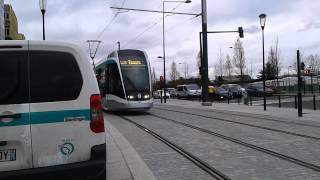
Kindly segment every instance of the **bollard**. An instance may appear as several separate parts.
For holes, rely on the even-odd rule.
[[[278,107],[281,108],[281,96],[279,94],[278,99]]]
[[[297,96],[295,96],[295,109],[297,109]]]
[[[313,110],[316,110],[316,98],[314,94],[313,99]]]
[[[230,104],[230,100],[229,95],[227,100],[228,104]]]
[[[238,104],[240,104],[240,97],[237,97]]]
[[[248,96],[250,97],[250,104],[252,107],[252,96]]]

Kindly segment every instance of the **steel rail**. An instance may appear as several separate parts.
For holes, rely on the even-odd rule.
[[[183,126],[188,127],[192,129],[198,130],[198,131],[218,137],[244,146],[258,151],[263,152],[272,156],[285,160],[304,167],[311,169],[315,171],[320,172],[320,166],[310,163],[282,154],[268,149],[251,144],[225,135],[215,132],[196,126],[195,126],[185,123],[168,118],[157,115],[155,115],[151,113],[146,113],[149,114],[151,116],[157,117],[157,118],[169,121],[175,123],[175,124],[179,124]]]
[[[192,162],[200,168],[209,174],[214,178],[218,180],[232,180],[228,176],[224,174],[210,165],[197,157],[184,149],[176,144],[170,141],[164,137],[151,130],[144,126],[128,118],[121,115],[119,115],[119,117],[133,124],[142,130],[146,132],[162,142],[180,154]]]

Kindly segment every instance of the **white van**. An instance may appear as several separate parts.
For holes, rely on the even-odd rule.
[[[106,179],[106,142],[104,130],[104,122],[98,86],[92,66],[84,53],[79,47],[69,44],[43,41],[39,42],[33,41],[0,41],[0,179],[79,179],[75,177],[94,177],[94,179]]]
[[[191,84],[187,85],[177,85],[177,97],[179,98],[183,98],[183,97],[187,98],[198,97],[202,95],[200,93],[199,95],[200,89],[198,86],[199,85],[194,84]]]

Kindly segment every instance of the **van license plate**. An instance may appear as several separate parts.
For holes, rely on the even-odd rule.
[[[0,150],[0,162],[11,161],[16,161],[16,149],[8,149],[4,150]]]

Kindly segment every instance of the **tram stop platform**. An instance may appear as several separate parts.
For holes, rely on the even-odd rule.
[[[112,124],[105,120],[106,133],[107,149],[107,180],[128,180],[141,179],[156,180],[152,172],[139,155],[126,139],[122,135],[117,129],[112,126]]]

